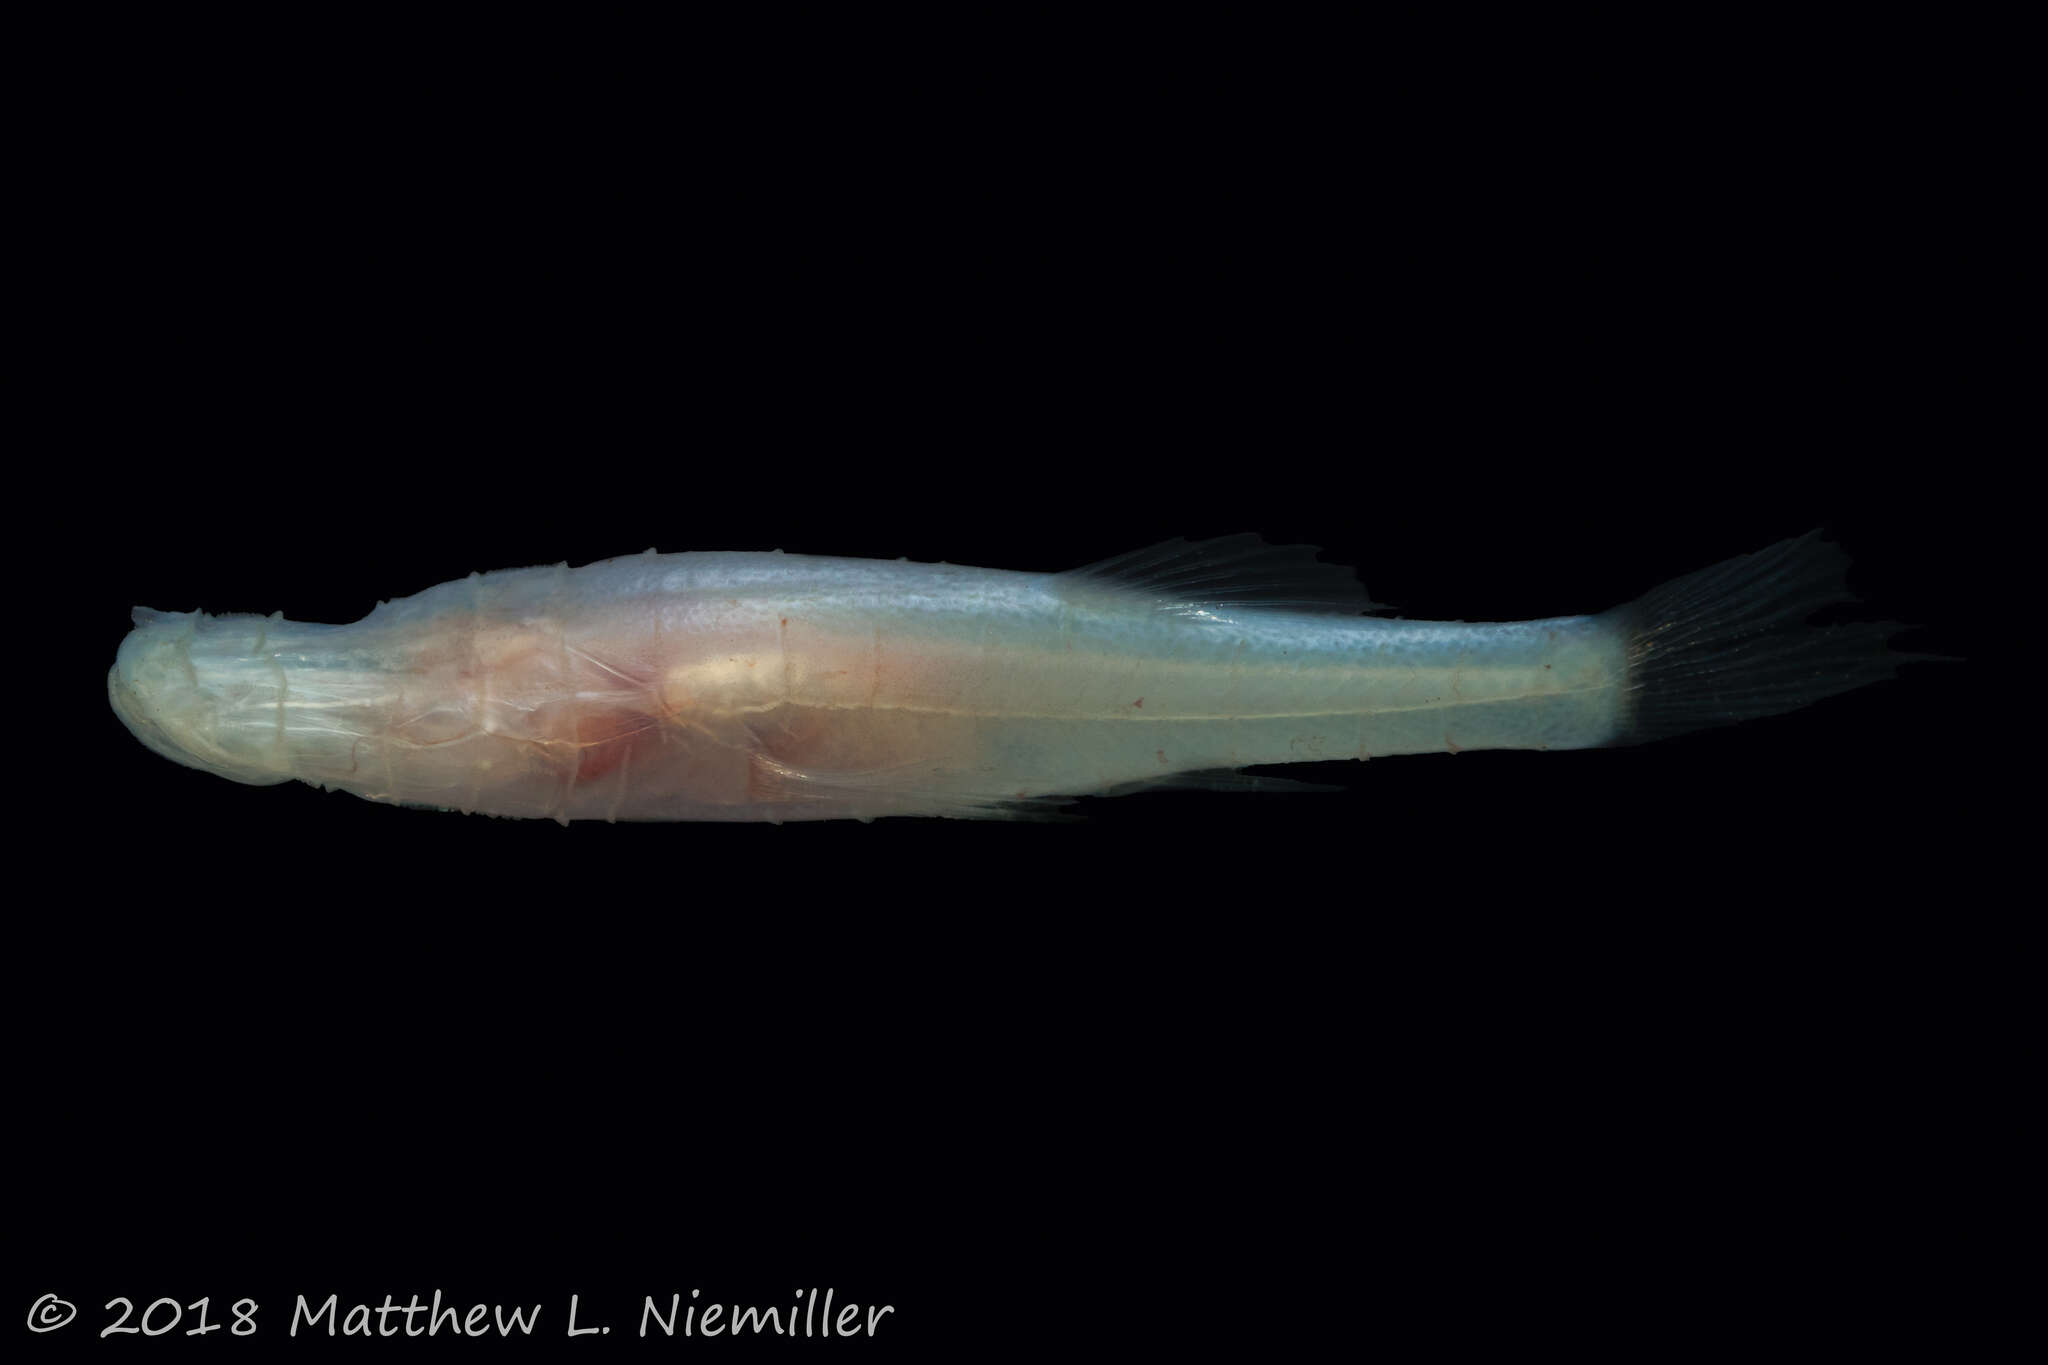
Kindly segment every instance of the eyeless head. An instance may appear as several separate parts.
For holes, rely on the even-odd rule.
[[[222,667],[234,657],[223,651],[223,628],[239,630],[241,618],[208,618],[199,613],[165,613],[139,608],[134,613],[135,627],[121,643],[107,682],[112,708],[129,730],[150,749],[178,763],[246,783],[269,784],[289,779],[278,761],[276,687],[269,687],[267,715],[246,668]]]

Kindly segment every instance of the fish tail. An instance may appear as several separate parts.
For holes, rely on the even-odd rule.
[[[1824,608],[1856,600],[1846,587],[1848,555],[1814,531],[1677,579],[1606,615],[1624,640],[1626,671],[1616,743],[1632,744],[1784,712],[1894,676],[1901,664],[1924,657],[1891,650],[1887,642],[1905,626],[1890,621],[1813,625],[1808,619]]]

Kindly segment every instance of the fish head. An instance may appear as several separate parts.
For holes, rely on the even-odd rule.
[[[107,681],[112,709],[131,732],[152,751],[181,764],[248,784],[270,784],[289,780],[280,763],[279,682],[268,680],[248,642],[259,642],[263,617],[209,617],[199,612],[175,613],[136,608],[133,628],[120,645]]]

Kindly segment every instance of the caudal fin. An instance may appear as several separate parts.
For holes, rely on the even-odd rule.
[[[1893,676],[1901,663],[1920,657],[1889,650],[1887,640],[1905,627],[1887,621],[1814,626],[1807,619],[1826,606],[1855,600],[1846,588],[1847,555],[1815,531],[1672,581],[1608,614],[1625,636],[1627,668],[1619,743],[1638,743],[1783,712]]]

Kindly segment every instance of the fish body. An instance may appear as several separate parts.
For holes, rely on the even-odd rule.
[[[108,681],[114,710],[145,743],[174,760],[247,783],[305,780],[379,801],[557,820],[789,820],[897,815],[1018,816],[1059,798],[1197,781],[1258,765],[1487,748],[1574,749],[1630,738],[1644,684],[1644,620],[1628,612],[1498,624],[1407,621],[1373,616],[1350,570],[1316,562],[1313,551],[1236,538],[1169,545],[1059,575],[770,553],[645,554],[591,564],[482,573],[382,605],[352,626],[139,610]]]

